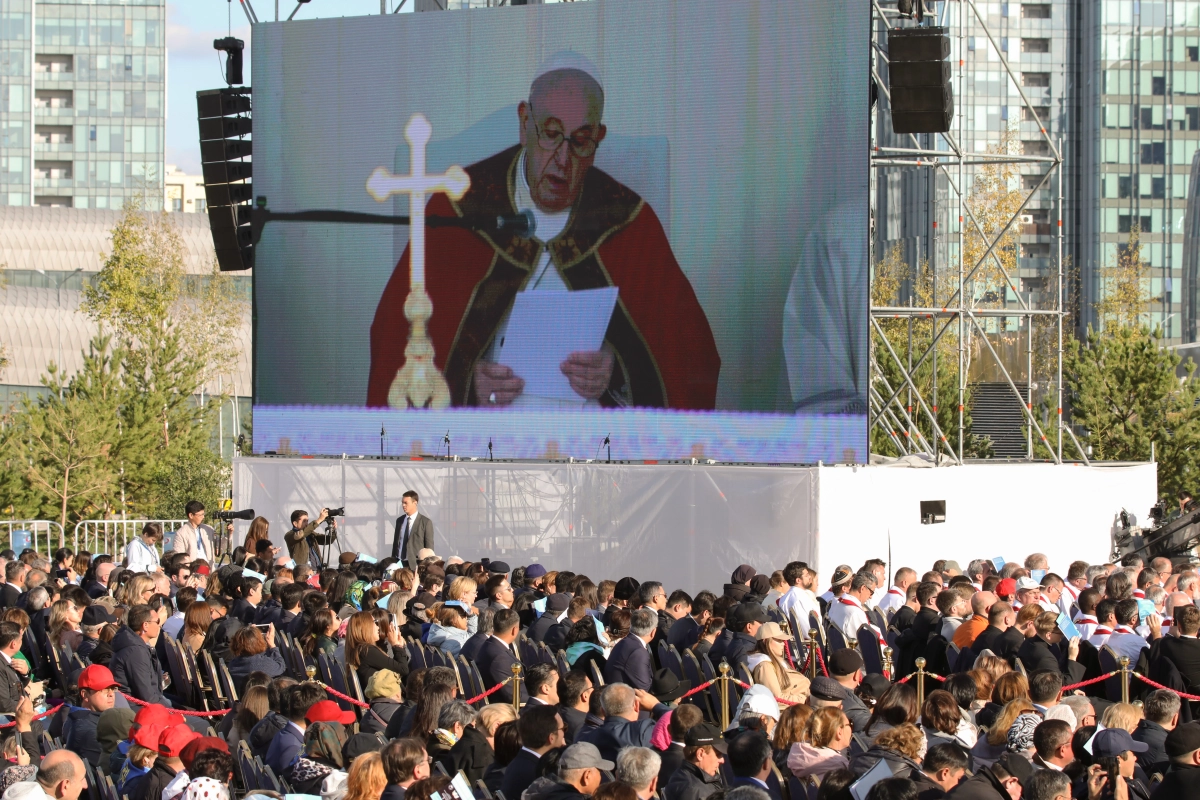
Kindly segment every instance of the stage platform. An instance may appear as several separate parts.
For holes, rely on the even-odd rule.
[[[766,466],[695,463],[647,464],[469,461],[268,456],[234,459],[234,508],[252,508],[271,522],[271,539],[281,544],[293,509],[305,509],[315,517],[321,507],[345,506],[341,547],[381,558],[389,554],[402,493],[410,488],[420,493],[420,510],[434,521],[436,553],[475,561],[484,555],[517,566],[535,562],[588,575],[595,581],[624,577],[661,580],[670,589],[719,591],[736,565],[747,562],[766,574],[797,558],[816,565],[823,589],[837,564],[859,566],[870,557],[925,572],[937,558],[957,559],[963,567],[973,558],[1023,559],[1034,551],[1047,553],[1052,569],[1064,575],[1071,560],[1108,561],[1113,520],[1123,507],[1143,518],[1156,499],[1156,463],[1092,466],[1015,463],[974,463],[961,466]],[[946,501],[945,523],[921,524],[920,501]],[[243,540],[248,523],[238,522],[234,541]]]

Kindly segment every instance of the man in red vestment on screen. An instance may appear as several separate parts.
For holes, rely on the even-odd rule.
[[[435,348],[435,363],[448,381],[452,406],[510,406],[535,408],[635,406],[680,409],[714,409],[720,361],[707,318],[677,261],[655,212],[635,193],[592,165],[604,138],[603,91],[594,68],[585,59],[570,53],[553,57],[535,76],[528,100],[519,104],[520,144],[467,167],[472,186],[458,203],[439,193],[427,203],[428,216],[490,218],[531,210],[537,223],[533,238],[452,227],[429,228],[426,241],[426,288],[434,306],[428,332]],[[618,286],[619,298],[600,351],[573,353],[559,366],[579,400],[574,403],[523,396],[524,380],[495,357],[518,291],[566,291]],[[409,329],[402,308],[409,291],[409,252],[407,247],[380,299],[371,329],[371,361],[367,406],[386,407],[391,384],[402,364]]]

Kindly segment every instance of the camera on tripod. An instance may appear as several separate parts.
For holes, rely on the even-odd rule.
[[[336,517],[345,516],[345,507],[335,508],[327,509],[327,517]]]
[[[238,511],[218,511],[215,516],[222,521],[243,520],[248,521],[254,519],[255,513],[253,509],[246,509]]]

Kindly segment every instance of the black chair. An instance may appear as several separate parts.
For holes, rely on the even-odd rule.
[[[219,684],[223,693],[230,703],[229,707],[234,707],[238,701],[238,694],[232,678],[224,659],[219,659],[217,670]]]
[[[232,708],[232,703],[221,684],[218,668],[214,662],[211,653],[207,650],[202,650],[200,654],[201,658],[197,663],[205,674],[205,679],[213,698],[213,707],[217,709]]]
[[[253,757],[245,740],[239,742],[234,754],[234,764],[235,778],[245,793],[258,788],[257,775],[253,761]]]
[[[721,701],[719,683],[714,683],[708,687],[708,692],[714,713],[718,720],[720,717]],[[706,655],[699,660],[704,683],[717,677],[716,670]],[[735,693],[731,690],[735,685],[730,683],[729,702],[729,717],[732,719],[736,709]]]
[[[864,669],[867,674],[883,674],[883,662],[882,651],[878,641],[878,635],[875,629],[868,625],[863,625],[858,629],[857,637],[859,652],[864,662]]]
[[[476,780],[474,794],[477,800],[492,800],[493,795],[482,780]]]
[[[1110,702],[1121,702],[1122,696],[1122,677],[1119,672],[1120,667],[1117,655],[1107,644],[1099,649],[1099,659],[1103,675],[1114,671],[1118,673],[1104,681],[1106,696]]]
[[[556,655],[555,659],[556,667],[561,677],[565,677],[571,668],[564,651],[560,650]]]
[[[346,695],[350,694],[343,666],[336,658],[321,653],[318,658],[318,671],[323,682],[338,692]],[[344,711],[357,711],[356,707],[348,701],[338,697],[332,697]]]
[[[685,676],[683,672],[682,660],[676,648],[672,645],[668,645],[666,649],[667,660],[664,666],[671,670],[679,680],[683,680]]]
[[[682,667],[685,678],[690,682],[693,688],[700,686],[704,681],[700,664],[692,651],[688,650],[683,653]],[[709,720],[715,721],[720,718],[714,714],[714,707],[710,700],[707,692],[700,692],[687,699],[698,706]]]
[[[831,652],[848,647],[845,637],[839,628],[835,625],[829,624],[825,631],[825,637],[827,642],[826,651]]]
[[[410,661],[411,670],[426,669],[430,666],[426,661],[425,654],[420,642],[409,638],[406,645],[409,653]]]
[[[589,663],[590,675],[594,689],[598,689],[604,686],[603,676],[595,660],[591,660]]]
[[[874,625],[881,631],[886,630],[887,626],[887,620],[881,611],[877,607],[873,607],[866,610],[867,615],[870,623]]]

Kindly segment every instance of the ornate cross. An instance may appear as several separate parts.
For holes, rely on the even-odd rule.
[[[427,194],[444,193],[456,200],[460,199],[470,187],[470,178],[460,166],[452,166],[442,175],[426,174],[426,146],[432,135],[431,125],[424,115],[417,113],[411,117],[405,129],[405,137],[411,148],[411,174],[398,176],[379,166],[367,180],[366,191],[378,202],[384,202],[394,194],[408,193],[410,200],[410,292],[404,303],[404,314],[410,325],[408,341],[405,350],[405,362],[394,378],[388,393],[388,406],[398,408],[447,408],[451,402],[447,383],[434,364],[434,349],[427,333],[427,324],[432,312],[432,303],[425,289],[425,207]]]

